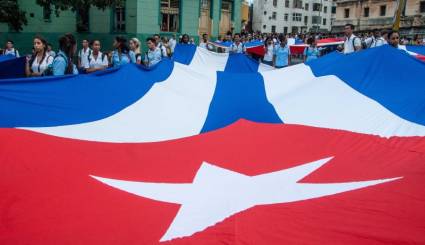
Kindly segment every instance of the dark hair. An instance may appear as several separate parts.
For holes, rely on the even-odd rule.
[[[66,72],[65,70],[65,74],[72,74],[73,68],[73,62],[74,48],[76,44],[76,40],[74,36],[70,33],[67,33],[59,38],[59,49],[66,54],[68,58]]]
[[[189,43],[190,39],[189,41],[190,38],[188,34],[183,34],[182,36],[181,43],[183,43],[183,41],[186,37]]]
[[[151,37],[150,37],[146,39],[146,42],[149,42],[150,41],[154,43],[155,45],[156,43],[156,42],[155,38]]]
[[[119,44],[117,48],[119,53],[122,54],[120,53],[128,54],[129,52],[129,48],[127,44],[127,39],[124,37],[120,36],[116,36],[115,39],[117,42]]]
[[[9,43],[13,44],[15,43],[11,40],[9,39],[5,42],[7,43],[11,42]]]
[[[392,30],[388,32],[388,39],[391,39],[391,36],[396,33],[399,34],[399,32],[394,30]]]
[[[314,42],[314,38],[311,37],[307,39],[307,43],[308,45],[312,45]]]
[[[268,43],[268,41],[271,40],[273,41],[271,37],[267,37],[264,43],[264,45],[267,49]]]
[[[40,35],[36,35],[34,38],[34,40],[37,39],[39,39],[45,47],[43,51],[43,55],[41,61],[38,63],[42,63],[46,56],[47,52],[47,47],[48,43],[47,43],[46,39],[45,39],[41,36]],[[30,59],[29,64],[32,64],[34,61],[37,54],[33,54]],[[33,49],[35,50],[34,46]]]
[[[345,27],[349,26],[351,30],[354,30],[355,28],[356,27],[352,24],[345,24]]]

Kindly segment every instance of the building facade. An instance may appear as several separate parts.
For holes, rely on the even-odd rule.
[[[392,28],[395,18],[395,14],[398,8],[398,1],[392,0],[336,0],[337,7],[336,10],[336,18],[333,24],[333,32],[342,32],[345,24],[349,23],[354,25],[357,31],[370,31],[374,29],[388,29]],[[408,34],[425,34],[425,0],[406,0],[406,4],[403,10],[400,25],[400,32],[405,35]]]
[[[285,33],[301,33],[311,31],[331,31],[331,22],[332,0],[254,0],[253,27],[254,31]]]
[[[201,34],[207,33],[215,37],[228,31],[239,31],[241,27],[241,0],[126,0],[122,6],[112,6],[103,10],[91,6],[83,15],[70,11],[62,11],[59,17],[40,6],[36,4],[36,0],[18,0],[20,6],[26,13],[28,23],[20,33],[9,30],[8,24],[0,23],[0,41],[2,46],[8,38],[14,40],[17,47],[27,51],[31,49],[33,35],[41,34],[57,47],[56,43],[59,36],[66,32],[75,33],[78,39],[87,38],[92,39],[97,38],[108,48],[112,45],[113,37],[117,35],[123,35],[129,37],[136,37],[142,40],[156,33],[167,36],[178,35],[186,33],[198,40]]]

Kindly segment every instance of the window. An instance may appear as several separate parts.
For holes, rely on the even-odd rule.
[[[302,0],[294,0],[293,4],[293,8],[302,9],[303,7],[303,5]]]
[[[209,0],[201,0],[201,8],[204,9],[208,9],[209,7]]]
[[[288,21],[288,13],[285,13],[284,16],[284,21]]]
[[[267,15],[267,11],[264,11],[264,15]]]
[[[309,4],[307,3],[305,3],[305,10],[308,11],[309,9]]]
[[[283,32],[285,35],[288,31],[288,27],[284,27]]]
[[[272,25],[271,28],[271,32],[274,33],[276,32],[276,26]]]
[[[43,18],[45,22],[51,22],[51,6],[43,6]]]
[[[273,6],[276,7],[277,5],[277,0],[273,0]]]
[[[419,11],[420,13],[424,13],[425,11],[425,1],[421,1],[420,3],[420,7]]]
[[[331,12],[332,14],[336,14],[336,6],[332,6]]]
[[[273,12],[272,15],[272,19],[276,20],[277,13],[275,12]]]
[[[266,29],[266,25],[263,25],[263,29]]]
[[[285,7],[288,8],[289,8],[289,0],[285,0]]]
[[[161,0],[161,10],[160,8],[161,16],[161,31],[166,32],[178,32],[179,30],[179,11],[180,1],[178,0]]]
[[[369,7],[365,7],[364,10],[364,15],[363,13],[364,17],[369,17]]]
[[[116,5],[114,11],[114,31],[117,32],[125,32],[126,28],[125,19],[125,9],[124,5]]]
[[[292,20],[295,22],[301,22],[302,20],[302,14],[300,13],[292,13]]]
[[[321,4],[317,3],[313,3],[313,11],[321,11]]]
[[[325,13],[327,13],[327,6],[324,6],[323,11]]]
[[[308,25],[308,16],[304,16],[304,25]]]
[[[386,14],[386,5],[381,5],[380,8],[380,16],[385,16]]]
[[[312,24],[320,24],[321,22],[321,17],[319,16],[312,16]]]
[[[344,18],[349,18],[350,9],[346,8],[345,10],[344,8]]]
[[[325,18],[322,20],[322,24],[325,25],[326,25],[327,20]]]

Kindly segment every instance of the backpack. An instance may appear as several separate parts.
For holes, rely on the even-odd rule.
[[[353,48],[355,51],[355,44],[354,46],[355,42],[355,39],[360,39],[361,42],[361,49],[367,49],[368,47],[368,46],[364,40],[361,40],[359,37],[355,36],[352,41]]]

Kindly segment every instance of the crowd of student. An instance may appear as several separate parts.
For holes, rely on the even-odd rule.
[[[35,36],[33,40],[33,50],[32,54],[26,57],[26,67],[25,69],[27,77],[51,75],[59,75],[85,73],[89,73],[105,69],[109,67],[118,67],[125,64],[132,63],[140,64],[149,67],[153,66],[159,62],[163,58],[171,56],[177,43],[175,38],[161,38],[157,34],[146,39],[147,51],[143,53],[141,51],[141,42],[136,38],[132,38],[127,41],[125,37],[118,36],[114,39],[112,52],[101,52],[102,47],[100,40],[91,40],[83,39],[81,43],[82,47],[77,53],[77,41],[73,34],[68,33],[60,37],[58,41],[59,49],[57,53],[52,50],[52,45],[47,42],[42,36]],[[15,48],[12,40],[8,40],[5,48],[2,54],[20,57],[19,51]],[[180,38],[179,42],[183,44],[189,44],[194,43],[186,33]],[[74,57],[77,57],[77,62],[74,61]]]
[[[26,76],[77,74],[82,72],[89,73],[105,69],[109,67],[117,67],[129,63],[134,63],[152,67],[166,57],[171,57],[178,42],[184,44],[194,44],[194,39],[185,34],[178,39],[174,36],[170,38],[162,37],[156,34],[146,39],[147,51],[141,52],[141,42],[136,38],[127,39],[120,36],[116,37],[113,44],[113,52],[101,52],[102,47],[100,40],[82,40],[82,48],[77,53],[77,43],[75,37],[69,33],[58,38],[59,50],[56,54],[52,49],[52,45],[39,35],[33,38],[33,53],[26,58]],[[317,41],[323,38],[337,38],[339,36],[313,33],[296,35],[292,34],[262,33],[229,33],[225,36],[221,36],[214,42],[210,41],[207,34],[203,34],[199,47],[218,52],[241,53],[247,53],[246,42],[258,41],[264,44],[264,55],[249,54],[254,58],[268,65],[278,68],[286,67],[291,64],[291,52],[289,46],[298,43],[308,44],[300,58],[304,61],[308,61],[319,58],[325,49],[317,47]],[[366,34],[354,35],[354,25],[346,24],[344,30],[344,45],[337,47],[340,52],[347,54],[369,48],[377,47],[387,44],[399,49],[399,44],[406,44],[406,39],[400,40],[399,32],[393,31],[383,32],[379,30]],[[19,51],[14,48],[13,41],[9,40],[2,54],[20,57]],[[414,38],[414,44],[423,44],[422,39]],[[219,45],[228,41],[232,42],[228,48]],[[73,62],[76,53],[78,58],[77,62]]]

